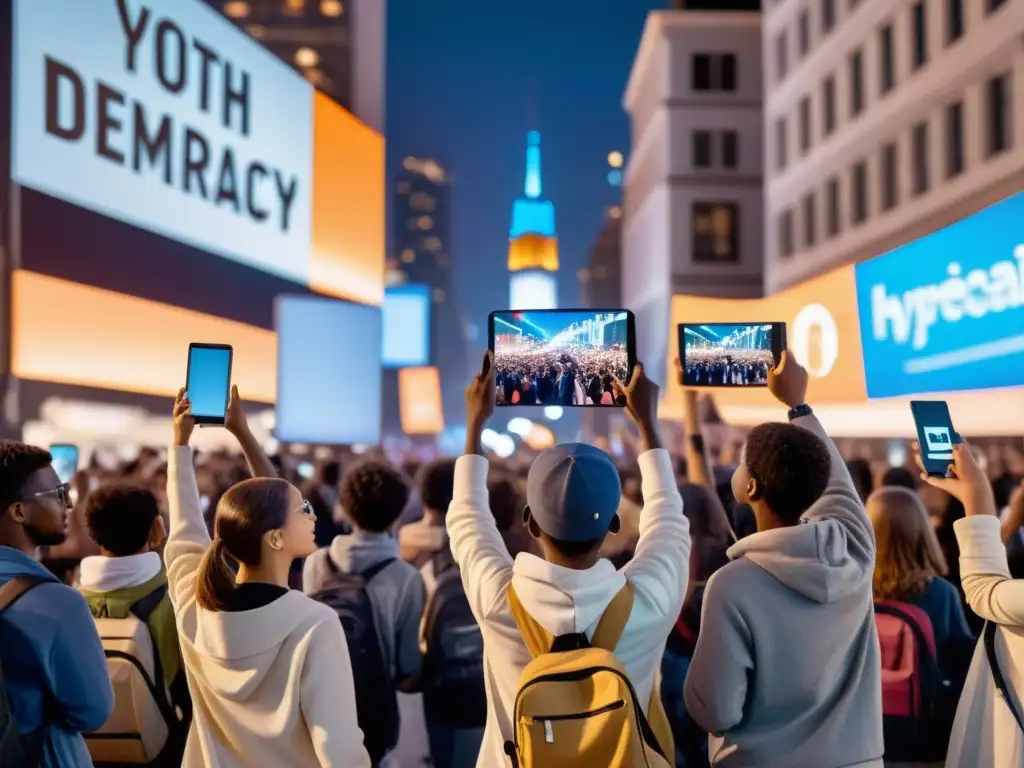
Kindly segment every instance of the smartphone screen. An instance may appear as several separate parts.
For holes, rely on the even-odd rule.
[[[490,347],[494,354],[496,390],[496,403],[501,406],[625,406],[625,397],[618,382],[626,383],[636,359],[634,318],[632,313],[623,309],[603,310],[549,310],[492,312],[489,319]]]
[[[66,484],[71,482],[77,471],[79,459],[79,450],[77,446],[72,444],[55,444],[50,446],[50,451],[52,458],[52,466],[58,475],[60,482]]]
[[[746,387],[767,385],[768,372],[776,366],[785,347],[785,323],[728,324],[718,323],[702,324],[682,324],[678,326],[680,358],[683,369],[684,386]]]
[[[232,349],[229,345],[202,344],[192,343],[189,348],[186,388],[192,404],[192,413],[197,423],[204,424],[223,424],[229,395],[230,378],[232,358]]]
[[[941,477],[945,476],[949,465],[953,462],[953,445],[960,442],[960,438],[953,428],[948,406],[945,401],[911,401],[910,405],[915,422],[922,461],[929,475]]]

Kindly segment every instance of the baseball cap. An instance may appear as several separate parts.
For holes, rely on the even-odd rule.
[[[527,501],[532,516],[544,533],[558,540],[570,542],[594,541],[605,535],[619,506],[621,491],[619,472],[610,457],[597,447],[583,443],[564,443],[545,449],[534,461],[529,471],[527,482]]]

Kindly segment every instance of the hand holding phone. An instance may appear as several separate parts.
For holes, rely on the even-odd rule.
[[[952,446],[953,460],[941,477],[926,469],[926,456],[929,449],[916,442],[913,444],[915,459],[921,470],[921,476],[923,481],[948,493],[963,503],[966,516],[983,515],[997,515],[992,486],[970,447],[960,440]]]
[[[192,415],[197,425],[224,425],[228,406],[233,352],[231,345],[199,343],[190,343],[188,354],[186,384],[187,396],[192,405]]]
[[[947,470],[954,461],[954,446],[963,441],[953,428],[947,402],[943,401],[912,401],[910,404],[918,436],[918,453],[922,467],[928,476],[942,478],[947,476]]]

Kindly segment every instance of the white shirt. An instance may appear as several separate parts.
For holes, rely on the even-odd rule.
[[[628,579],[634,587],[634,607],[615,654],[625,666],[642,705],[649,701],[669,631],[678,617],[686,590],[689,571],[690,537],[668,452],[660,449],[647,451],[639,457],[645,506],[641,514],[639,540],[633,560],[619,572],[605,559],[584,572],[554,565],[528,553],[520,553],[513,564],[488,506],[487,460],[477,455],[462,456],[456,463],[453,499],[446,520],[453,553],[459,564],[466,593],[485,640],[485,683],[488,701],[487,724],[477,765],[482,768],[507,765],[503,744],[514,737],[513,707],[521,671],[532,660],[507,605],[507,588],[512,583],[523,605],[531,616],[555,636],[583,632],[590,636],[604,610]]]

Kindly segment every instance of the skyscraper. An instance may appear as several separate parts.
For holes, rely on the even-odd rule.
[[[284,61],[303,74],[317,87],[377,131],[384,133],[385,45],[386,0],[205,0]]]
[[[554,204],[542,198],[540,135],[536,130],[528,133],[526,175],[524,197],[514,201],[509,239],[508,267],[510,274],[510,309],[548,309],[557,307],[557,288],[556,277],[559,264]]]
[[[446,170],[436,159],[409,157],[404,158],[401,171],[395,179],[392,211],[393,231],[392,244],[397,258],[389,264],[389,280],[394,283],[410,283],[428,286],[431,294],[429,363],[440,368],[446,416],[449,421],[457,421],[462,409],[462,390],[464,386],[464,335],[454,295],[451,250],[451,214],[450,179]]]

